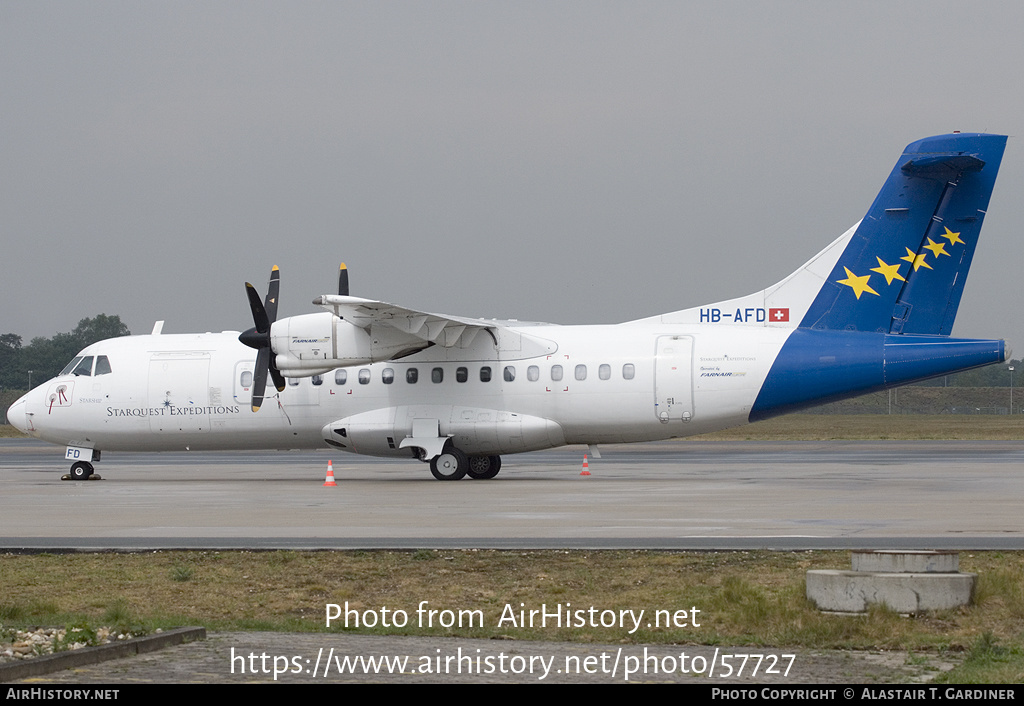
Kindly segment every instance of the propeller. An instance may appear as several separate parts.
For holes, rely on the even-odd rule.
[[[254,374],[252,397],[252,411],[257,411],[263,402],[268,370],[277,391],[282,392],[285,388],[285,380],[276,366],[272,349],[270,333],[272,325],[277,317],[280,276],[279,268],[275,265],[272,269],[265,301],[261,303],[259,295],[253,285],[245,282],[246,290],[255,326],[243,332],[239,337],[239,342],[258,351]]]

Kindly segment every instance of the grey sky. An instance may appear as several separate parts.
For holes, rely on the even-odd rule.
[[[783,278],[864,215],[904,145],[918,138],[959,129],[1012,135],[953,334],[1002,338],[1024,354],[1024,302],[1016,237],[1024,187],[1024,93],[1020,89],[1024,5],[1011,2],[706,2],[419,2],[361,3],[0,2],[0,210],[5,272],[0,330],[29,337],[69,330],[84,316],[119,314],[137,334],[166,318],[166,332],[248,328],[251,324],[242,284],[249,279],[263,292],[271,265],[282,267],[282,315],[310,312],[312,297],[333,290],[339,261],[349,264],[354,294],[444,313],[581,323],[622,321],[746,294]]]

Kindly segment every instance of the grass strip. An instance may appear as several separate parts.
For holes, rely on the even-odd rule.
[[[417,551],[243,552],[176,552],[76,554],[8,554],[0,556],[0,624],[9,627],[91,621],[135,632],[188,624],[215,630],[257,630],[326,632],[346,630],[340,619],[329,630],[324,623],[327,603],[358,611],[361,626],[347,629],[362,633],[593,642],[688,644],[816,649],[879,649],[969,657],[947,679],[963,682],[1013,681],[1024,679],[1024,552],[961,553],[961,570],[979,573],[974,606],[905,617],[880,608],[858,617],[820,614],[804,597],[804,574],[809,569],[849,567],[848,552],[720,552],[421,550]],[[641,627],[564,626],[519,624],[520,610],[540,610],[543,604],[550,613],[559,604],[566,610],[645,611]],[[658,609],[683,622],[678,626],[646,627]],[[428,624],[416,614],[420,606],[436,612]],[[397,610],[406,612],[407,625],[396,628]],[[393,626],[381,628],[386,608]]]

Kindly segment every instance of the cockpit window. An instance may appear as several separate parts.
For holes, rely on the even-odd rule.
[[[93,356],[87,356],[82,358],[80,363],[76,366],[72,372],[73,375],[78,376],[91,376],[93,363]]]
[[[82,359],[82,356],[76,356],[60,373],[61,376],[70,374],[75,368]]]
[[[110,364],[107,356],[102,355],[97,357],[94,374],[96,376],[105,374],[109,374],[112,372]]]

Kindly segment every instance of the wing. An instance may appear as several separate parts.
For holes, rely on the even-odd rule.
[[[412,349],[409,353],[434,345],[446,347],[469,347],[480,332],[487,331],[496,342],[496,331],[501,325],[496,322],[423,312],[383,302],[342,295],[322,295],[312,302],[355,326],[368,331],[372,337],[386,340],[392,345],[403,341]]]

